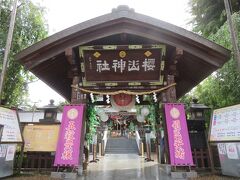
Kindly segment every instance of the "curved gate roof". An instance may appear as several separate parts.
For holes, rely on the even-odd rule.
[[[113,9],[111,13],[101,16],[95,18],[73,26],[55,34],[33,45],[19,53],[16,58],[20,63],[64,97],[69,100],[71,95],[71,86],[72,80],[69,75],[69,71],[71,67],[65,56],[65,50],[70,47],[77,51],[77,47],[81,45],[128,44],[152,44],[161,43],[167,45],[167,60],[170,60],[178,48],[183,51],[182,55],[177,64],[178,75],[176,78],[176,88],[178,97],[182,96],[214,71],[222,66],[230,58],[230,51],[198,35],[184,29],[160,20],[144,15],[135,12],[126,6],[119,6],[117,9]]]

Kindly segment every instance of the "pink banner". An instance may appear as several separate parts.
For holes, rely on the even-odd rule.
[[[79,164],[79,158],[81,134],[83,122],[83,119],[84,105],[76,105],[72,106],[70,105],[68,106],[64,106],[61,125],[58,140],[57,148],[55,157],[54,166],[78,166]]]
[[[170,155],[170,159],[171,165],[178,166],[186,166],[193,165],[192,155],[187,125],[186,121],[186,117],[185,113],[184,106],[183,104],[176,104],[169,103],[165,104],[165,112],[166,120],[168,135],[168,139]]]

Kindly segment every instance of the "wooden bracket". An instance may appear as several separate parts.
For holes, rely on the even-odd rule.
[[[172,56],[170,65],[169,66],[169,75],[171,75],[178,76],[179,74],[178,70],[177,69],[177,64],[183,57],[183,49],[179,48],[176,48],[176,49]]]
[[[181,61],[181,59],[183,56],[183,49],[176,47],[176,49],[172,56],[171,60],[173,64],[177,64],[180,59]]]
[[[76,64],[76,57],[75,53],[72,48],[67,48],[65,51],[65,55],[69,64],[72,65]]]
[[[70,68],[68,72],[68,77],[71,78],[74,76],[78,75],[79,73],[79,63],[77,63],[77,57],[73,49],[71,48],[67,48],[66,50],[65,48],[65,53],[66,59],[68,62],[70,66]]]

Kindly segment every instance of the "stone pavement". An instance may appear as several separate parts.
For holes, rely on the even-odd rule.
[[[103,157],[99,157],[100,161],[97,163],[91,163],[89,164],[88,169],[84,176],[78,178],[78,180],[136,180],[134,179],[141,180],[168,180],[172,179],[172,178],[162,171],[159,167],[156,161],[152,162],[146,162],[143,157],[141,157],[135,154],[108,154]]]

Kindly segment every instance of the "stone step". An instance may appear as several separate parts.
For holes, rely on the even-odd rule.
[[[122,137],[118,138],[109,138],[107,142],[105,153],[108,154],[137,154],[138,152],[138,148],[135,139],[129,139]]]

